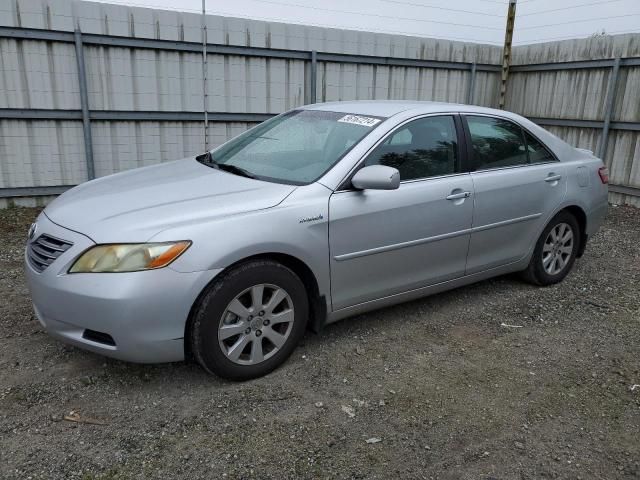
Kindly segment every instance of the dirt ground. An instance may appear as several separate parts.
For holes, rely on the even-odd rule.
[[[607,222],[564,283],[548,288],[534,288],[513,277],[504,277],[361,316],[329,326],[319,335],[309,333],[287,363],[268,377],[244,383],[223,382],[189,363],[143,366],[114,361],[64,345],[46,336],[33,315],[20,263],[27,229],[38,211],[18,208],[0,211],[0,472],[2,478],[114,479],[119,478],[288,478],[581,479],[640,478],[640,385],[640,343],[640,209],[612,207]],[[70,412],[105,424],[85,424],[63,420]]]

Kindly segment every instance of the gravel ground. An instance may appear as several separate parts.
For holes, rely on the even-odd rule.
[[[38,212],[32,209],[0,210],[0,466],[2,478],[302,478],[575,479],[640,478],[640,385],[640,344],[640,211],[632,208],[611,208],[609,218],[571,274],[561,285],[538,289],[509,276],[360,316],[328,327],[319,335],[309,334],[287,363],[268,377],[244,383],[231,383],[209,376],[193,364],[142,366],[114,361],[61,344],[45,335],[33,316],[20,259],[28,225]],[[68,414],[99,421],[100,425],[63,420]]]

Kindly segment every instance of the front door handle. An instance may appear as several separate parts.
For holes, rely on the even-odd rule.
[[[471,196],[471,192],[467,191],[457,193],[453,193],[446,197],[447,200],[457,200],[461,199],[468,198]]]
[[[545,178],[545,182],[549,182],[548,183],[552,182],[556,182],[560,180],[561,179],[561,175],[557,175],[552,173],[550,175]]]

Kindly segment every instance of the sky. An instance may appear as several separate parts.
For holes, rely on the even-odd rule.
[[[206,0],[206,13],[226,16],[339,28],[494,44],[502,45],[504,38],[508,0],[321,0]],[[518,45],[585,37],[598,33],[614,34],[640,32],[640,0],[517,0],[513,45]],[[201,12],[202,0],[93,0],[109,3],[195,12]]]

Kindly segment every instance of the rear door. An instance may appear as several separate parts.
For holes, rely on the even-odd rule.
[[[515,262],[527,254],[551,213],[561,204],[566,193],[566,169],[542,143],[515,123],[503,118],[483,115],[464,115],[468,149],[468,169],[471,173],[474,190],[474,214],[466,274],[470,274]]]
[[[348,187],[331,195],[329,207],[330,253],[332,302],[335,310],[459,277],[464,274],[473,209],[471,174],[460,172],[459,141],[456,126],[460,121],[456,115],[437,115],[413,120],[399,127],[382,141],[364,160],[363,165],[381,164],[396,168],[400,171],[401,184],[397,190],[355,190]]]

